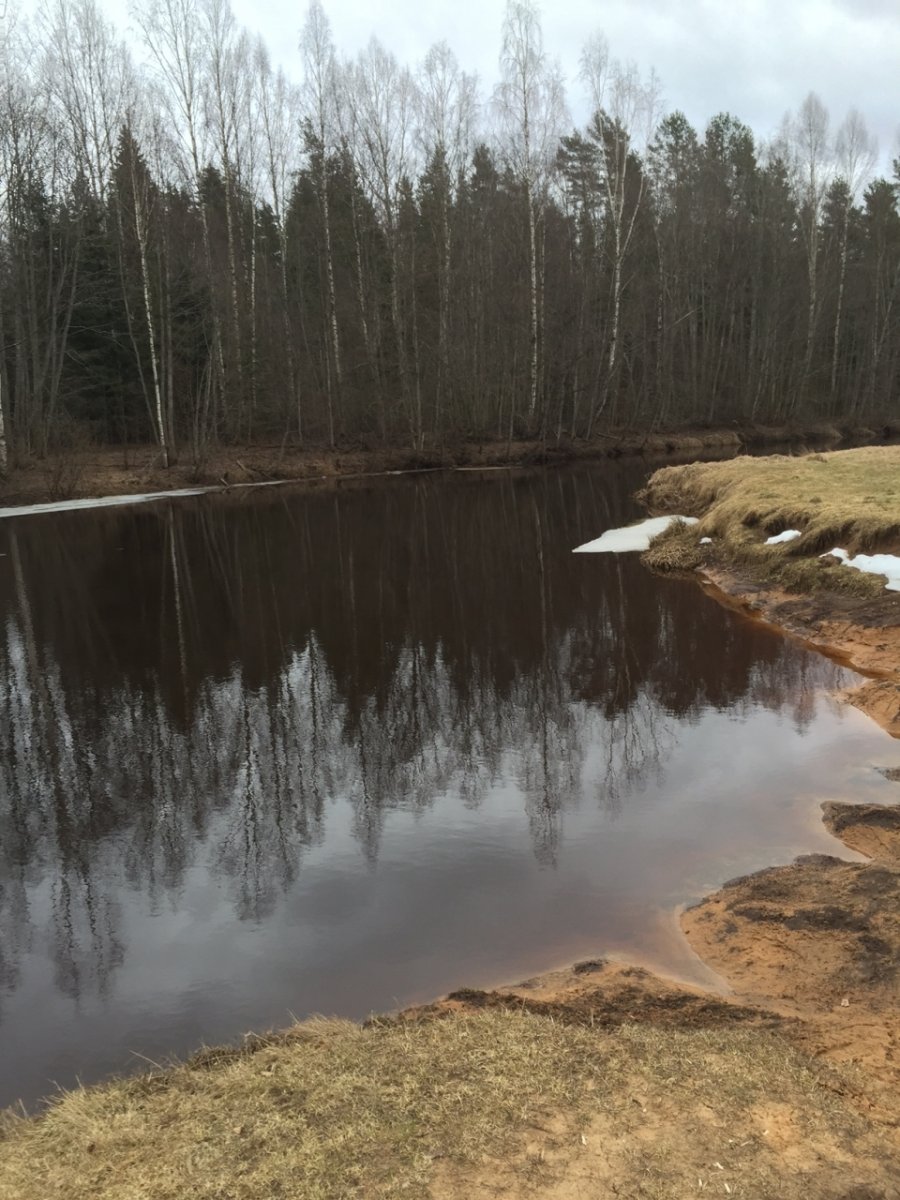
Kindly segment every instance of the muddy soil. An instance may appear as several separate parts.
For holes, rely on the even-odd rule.
[[[704,570],[705,589],[723,604],[769,623],[834,659],[860,672],[874,677],[865,684],[846,693],[845,698],[870,716],[895,737],[900,737],[900,593],[887,592],[877,597],[857,597],[825,591],[809,595],[792,595],[780,589],[752,583],[720,568]]]
[[[743,1117],[728,1111],[717,1093],[690,1098],[677,1093],[691,1073],[690,1061],[667,1083],[634,1077],[631,1117],[597,1117],[577,1138],[551,1119],[534,1131],[526,1150],[536,1169],[527,1194],[560,1200],[580,1197],[708,1194],[779,1198],[815,1196],[846,1200],[896,1200],[900,1195],[900,1129],[896,1101],[900,1079],[900,808],[829,803],[823,805],[823,820],[834,834],[870,861],[852,862],[825,855],[802,856],[792,864],[733,880],[682,916],[682,926],[693,947],[722,978],[726,991],[721,997],[665,981],[641,969],[598,958],[497,991],[459,991],[439,1003],[401,1015],[400,1020],[420,1021],[467,1009],[500,1008],[522,1010],[557,1021],[613,1030],[648,1024],[658,1030],[734,1031],[727,1044],[737,1047],[746,1029],[773,1032],[798,1048],[804,1062],[834,1059],[848,1072],[833,1078],[834,1102],[857,1114],[867,1129],[829,1143],[803,1129],[808,1112],[778,1093]],[[466,1175],[452,1172],[431,1193],[440,1200],[459,1194],[463,1181],[471,1194],[522,1195],[522,1166],[507,1150]],[[736,1079],[745,1067],[737,1053],[733,1065]]]
[[[584,459],[632,454],[671,452],[666,440],[622,435],[585,442],[543,443],[539,441],[466,442],[419,451],[352,444],[334,449],[271,445],[217,447],[195,461],[188,453],[165,469],[155,446],[105,447],[62,451],[42,459],[27,456],[0,483],[0,505],[18,505],[94,497],[174,490],[189,487],[229,487],[277,480],[310,482],[405,471],[547,465]],[[735,433],[728,432],[672,438],[671,450],[721,452],[741,444]]]
[[[854,863],[826,855],[803,856],[791,864],[732,881],[685,914],[682,923],[690,942],[705,961],[727,980],[742,1003],[797,1020],[794,1033],[813,1053],[864,1065],[872,1077],[893,1088],[900,1084],[900,809],[828,803],[822,807],[826,825],[851,848],[870,857],[868,863]]]
[[[311,482],[390,472],[435,469],[488,469],[513,466],[551,465],[574,461],[628,456],[705,455],[720,457],[729,450],[773,445],[822,446],[845,441],[858,444],[900,433],[900,425],[888,424],[875,430],[846,425],[747,426],[708,430],[643,431],[619,430],[584,441],[565,438],[521,440],[459,439],[419,450],[366,445],[362,440],[333,449],[280,444],[215,447],[198,459],[185,449],[167,470],[156,446],[79,447],[50,452],[45,458],[20,454],[6,478],[0,477],[0,507],[95,497],[165,491],[197,486],[224,487],[276,480]]]
[[[724,980],[723,996],[666,981],[643,969],[598,958],[496,991],[461,990],[434,1005],[404,1013],[403,1019],[423,1019],[461,1008],[512,1007],[572,1023],[613,1028],[625,1022],[691,1028],[713,1028],[734,1024],[775,1028],[817,1055],[862,1064],[882,1088],[900,1086],[900,808],[829,803],[823,806],[824,823],[839,839],[871,861],[853,863],[830,855],[804,855],[791,864],[733,880],[682,915],[682,927],[695,951]]]

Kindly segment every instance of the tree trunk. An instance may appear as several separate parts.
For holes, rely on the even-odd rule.
[[[335,447],[335,409],[337,409],[338,426],[342,421],[342,409],[343,375],[337,314],[332,242],[330,223],[330,208],[324,151],[320,177],[320,200],[322,212],[328,296],[328,317],[334,372],[334,388],[329,387],[328,404],[329,432],[329,442],[331,447]]]
[[[846,208],[843,215],[840,254],[838,291],[837,293],[831,376],[831,384],[830,388],[833,406],[836,392],[843,300],[846,273],[849,213]]]
[[[537,407],[538,379],[538,280],[535,213],[530,180],[526,181],[528,212],[529,236],[530,298],[530,346],[529,369],[529,420],[533,422]]]
[[[132,155],[131,177],[135,214],[135,221],[141,268],[142,289],[144,302],[146,326],[150,353],[157,432],[164,468],[169,469],[169,450],[159,371],[147,255],[147,239],[143,208],[138,191]]]

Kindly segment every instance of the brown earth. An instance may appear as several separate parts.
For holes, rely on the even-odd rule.
[[[0,483],[0,504],[18,505],[70,499],[164,491],[195,487],[229,487],[277,480],[310,483],[401,472],[544,465],[584,459],[646,453],[719,451],[742,444],[736,434],[727,431],[669,439],[627,437],[599,438],[591,442],[548,444],[537,441],[465,442],[455,446],[416,451],[410,449],[351,446],[333,450],[290,446],[235,446],[214,448],[200,463],[184,459],[164,468],[157,448],[145,446],[68,451],[42,459],[27,458]]]
[[[460,1010],[513,1009],[598,1028],[616,1028],[624,1022],[691,1029],[739,1025],[777,1030],[816,1054],[864,1065],[871,1080],[893,1089],[900,1086],[900,807],[824,803],[823,820],[832,833],[870,862],[850,862],[827,855],[805,855],[791,863],[732,880],[683,914],[681,924],[693,948],[727,985],[722,995],[665,980],[643,969],[604,959],[590,960],[496,991],[460,990],[440,1002],[404,1012],[399,1019],[417,1021]]]
[[[855,427],[814,424],[785,426],[749,426],[712,430],[681,430],[649,433],[625,430],[597,436],[591,440],[464,440],[419,450],[349,444],[338,449],[302,448],[288,444],[215,447],[198,462],[185,453],[166,470],[156,446],[87,447],[68,448],[40,457],[21,455],[5,479],[0,477],[0,505],[11,506],[114,495],[124,495],[198,487],[226,487],[277,480],[310,482],[375,474],[434,469],[478,469],[559,464],[572,461],[629,456],[717,455],[744,447],[790,444],[798,447],[834,444],[843,439],[857,443],[900,432],[900,425],[889,424],[876,430]]]
[[[793,1032],[814,1053],[864,1065],[871,1077],[895,1092],[900,1082],[900,809],[830,803],[823,806],[826,825],[850,847],[871,856],[870,863],[851,863],[826,855],[803,856],[790,866],[774,868],[732,881],[683,915],[683,926],[690,941],[705,961],[726,978],[743,1002],[783,1016],[800,1019]]]
[[[803,595],[792,594],[776,587],[750,582],[723,568],[705,567],[703,573],[706,590],[723,604],[773,625],[839,662],[873,678],[864,684],[845,693],[845,698],[870,716],[895,737],[900,737],[900,594],[892,591],[864,597],[826,591]]]

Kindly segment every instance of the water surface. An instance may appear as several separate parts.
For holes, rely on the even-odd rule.
[[[731,876],[808,851],[839,849],[817,819],[820,800],[897,798],[876,767],[900,763],[900,750],[871,721],[830,697],[856,677],[826,659],[718,606],[690,582],[655,578],[632,556],[572,555],[572,548],[638,515],[631,497],[642,470],[602,464],[530,475],[404,479],[313,493],[285,491],[13,519],[0,524],[0,1104],[117,1071],[317,1011],[354,1017],[428,998],[456,986],[502,983],[590,954],[617,952],[691,979],[703,975],[676,930],[671,910]]]

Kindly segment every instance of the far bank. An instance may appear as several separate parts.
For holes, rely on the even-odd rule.
[[[197,488],[222,489],[277,481],[319,484],[357,477],[430,470],[502,469],[630,457],[722,457],[776,445],[803,448],[865,443],[900,435],[900,421],[872,428],[844,422],[650,430],[618,429],[586,441],[559,437],[531,439],[456,439],[415,449],[350,441],[335,448],[291,443],[215,445],[198,454],[184,447],[166,469],[157,446],[141,445],[62,447],[44,457],[12,453],[9,471],[0,480],[0,506],[18,506],[70,500]]]

